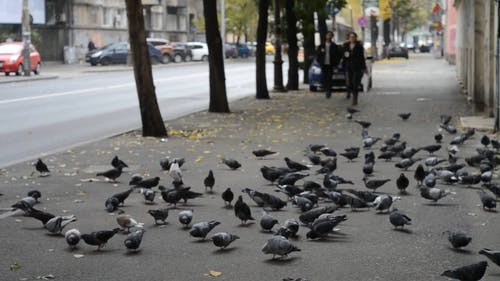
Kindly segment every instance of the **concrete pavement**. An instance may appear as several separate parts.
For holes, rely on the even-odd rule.
[[[132,132],[44,157],[52,172],[51,177],[41,178],[33,176],[31,162],[26,162],[3,169],[0,174],[0,207],[6,207],[25,195],[32,187],[41,190],[43,197],[38,208],[57,214],[75,214],[79,219],[65,230],[75,227],[84,232],[116,228],[115,216],[104,211],[104,202],[107,197],[128,188],[128,181],[133,173],[161,177],[161,185],[170,186],[171,178],[159,167],[159,161],[165,157],[185,157],[184,182],[198,192],[203,192],[203,180],[210,168],[215,172],[215,194],[204,193],[203,198],[191,200],[185,208],[194,208],[194,222],[217,219],[222,223],[211,232],[226,231],[241,236],[226,251],[218,251],[210,241],[202,242],[189,236],[177,221],[177,210],[171,210],[166,227],[154,226],[146,210],[168,206],[158,197],[154,206],[145,205],[140,194],[132,194],[123,209],[145,225],[146,231],[140,252],[132,254],[126,252],[123,245],[124,235],[117,234],[100,253],[82,242],[75,251],[69,250],[63,238],[48,235],[39,222],[29,218],[17,217],[0,220],[3,257],[0,261],[0,273],[4,280],[34,280],[38,277],[50,274],[58,280],[281,280],[286,277],[302,277],[311,280],[447,280],[439,276],[444,270],[484,260],[477,252],[484,247],[499,249],[500,220],[498,213],[482,211],[475,189],[437,184],[457,192],[434,205],[421,198],[414,186],[413,169],[405,173],[410,180],[409,193],[394,205],[406,212],[413,220],[408,232],[394,231],[386,215],[377,215],[373,210],[356,212],[345,209],[335,212],[347,215],[348,220],[338,226],[339,231],[323,241],[309,241],[305,239],[306,228],[299,229],[299,238],[291,240],[303,251],[293,253],[285,260],[272,260],[260,251],[270,234],[261,232],[258,223],[242,227],[233,210],[224,209],[220,194],[229,186],[238,194],[247,187],[286,198],[275,191],[261,176],[259,170],[262,165],[284,166],[283,156],[309,164],[304,156],[308,143],[327,144],[338,152],[349,146],[361,146],[361,127],[344,117],[349,103],[341,92],[326,100],[323,94],[300,91],[294,93],[272,94],[272,100],[258,100],[247,98],[231,104],[232,114],[216,114],[201,112],[167,122],[171,135],[167,140],[140,137],[138,132]],[[374,89],[360,96],[359,119],[373,122],[368,132],[374,136],[387,137],[397,130],[410,146],[417,147],[433,143],[440,114],[451,114],[455,120],[471,111],[459,90],[452,67],[429,56],[415,56],[408,61],[402,60],[374,66]],[[133,168],[123,173],[118,184],[87,180],[95,177],[94,171],[105,169],[114,155],[118,155]],[[362,182],[362,158],[350,163],[339,156],[336,174],[354,181],[353,189],[366,190]],[[394,168],[394,162],[379,161],[375,166],[375,177],[393,179],[379,190],[383,193],[396,194],[395,180],[402,172]],[[449,229],[461,229],[474,236],[471,244],[464,252],[452,251],[442,232]],[[281,222],[299,216],[300,212],[289,203],[283,210],[270,213]],[[259,147],[279,151],[278,155],[258,160],[250,153]],[[241,169],[232,172],[219,162],[221,157],[238,159],[243,165]],[[477,135],[460,148],[462,157],[472,153],[480,141]],[[483,280],[497,280],[500,275],[500,267],[491,263]],[[244,197],[256,218],[260,217],[260,210],[245,194]],[[406,123],[396,116],[402,112],[413,112],[411,117]],[[222,273],[219,277],[208,276],[211,270]],[[321,183],[321,175],[306,178]],[[10,270],[9,265],[19,263],[20,269]],[[445,145],[454,136],[445,135]],[[437,155],[447,157],[442,149]],[[426,152],[416,155],[425,158]],[[360,158],[368,151],[362,150]],[[84,255],[76,259],[75,254]],[[314,166],[311,173],[319,168]]]

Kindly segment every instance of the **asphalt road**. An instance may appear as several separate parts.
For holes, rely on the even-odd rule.
[[[15,163],[91,141],[111,136],[141,127],[140,115],[134,79],[132,71],[100,72],[96,73],[82,72],[81,69],[70,68],[69,73],[58,73],[61,78],[57,79],[0,84],[0,148],[0,168]],[[207,63],[190,63],[153,68],[157,96],[162,116],[166,120],[208,108],[209,87]],[[225,66],[228,99],[232,101],[255,93],[255,60],[228,60]],[[268,85],[272,88],[273,78],[272,64],[270,61],[267,66]],[[88,71],[94,68],[81,66]]]

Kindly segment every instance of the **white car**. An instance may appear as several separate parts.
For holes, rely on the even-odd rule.
[[[208,61],[208,57],[209,53],[207,44],[202,42],[188,42],[186,44],[189,49],[191,49],[192,55],[192,60],[204,61]]]

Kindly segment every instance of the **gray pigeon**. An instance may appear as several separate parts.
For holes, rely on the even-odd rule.
[[[433,167],[443,162],[447,161],[448,160],[436,157],[428,157],[424,162],[427,167]]]
[[[402,199],[401,198],[397,196],[383,195],[379,195],[373,202],[373,203],[375,206],[375,210],[379,212],[381,212],[388,211],[394,201]]]
[[[81,234],[79,230],[77,229],[69,229],[65,234],[65,239],[68,245],[73,248],[78,244],[81,238]]]
[[[156,191],[150,189],[142,188],[141,187],[140,192],[143,195],[146,202],[146,203],[151,204],[153,204],[156,195]]]
[[[466,281],[476,281],[480,280],[484,276],[488,263],[485,261],[481,261],[481,262],[461,267],[451,270],[447,270],[442,273],[441,276],[445,276],[454,279]]]
[[[449,191],[451,190],[442,190],[438,188],[432,187],[434,188],[422,187],[420,189],[420,196],[426,199],[431,200],[434,202],[436,202],[450,194],[457,194],[454,192]]]
[[[371,180],[367,180],[366,176],[365,178],[364,176],[363,180],[365,184],[365,187],[369,189],[374,190],[374,191],[385,184],[390,181],[390,179],[386,179],[378,180],[380,179]]]
[[[403,227],[406,225],[411,225],[411,217],[410,219],[407,215],[395,208],[391,211],[389,218],[390,223],[396,228],[401,227],[405,228]]]
[[[472,237],[468,235],[464,232],[459,230],[457,231],[452,231],[448,230],[443,233],[444,234],[448,234],[448,240],[455,249],[461,248],[466,246],[471,242],[472,238]]]
[[[137,251],[142,241],[145,230],[144,229],[140,229],[128,234],[128,235],[124,242],[125,247],[129,250],[132,251]]]
[[[263,254],[272,254],[274,259],[276,255],[280,256],[281,257],[286,257],[292,252],[297,251],[301,251],[300,249],[295,246],[283,236],[273,236],[272,238],[268,240],[262,249]]]
[[[325,215],[324,217],[320,217],[311,224],[310,228],[311,230],[305,235],[309,239],[314,239],[327,237],[328,233],[332,232],[335,227],[343,221],[347,220],[346,215],[335,216],[331,215]]]
[[[286,237],[287,239],[291,237],[296,237],[299,230],[299,223],[294,219],[289,219],[285,221],[285,223],[281,226],[280,227],[275,234],[275,235],[282,236]]]
[[[412,165],[421,160],[420,158],[413,159],[411,158],[404,158],[397,163],[396,162],[395,167],[396,167],[403,170],[407,171]]]
[[[259,222],[263,230],[267,231],[271,231],[275,224],[278,224],[278,220],[273,217],[263,210],[262,213],[262,215]]]
[[[496,208],[496,201],[495,197],[485,191],[485,190],[482,189],[478,191],[478,192],[480,199],[483,205],[483,209],[487,208],[489,210]]]
[[[483,248],[483,249],[479,251],[479,254],[485,255],[488,258],[494,263],[499,266],[500,266],[500,251],[497,251],[486,248]]]
[[[221,249],[225,249],[228,246],[234,241],[238,239],[240,239],[240,237],[236,235],[230,234],[226,232],[220,232],[215,234],[214,234],[211,239],[214,245],[221,248]]]
[[[184,210],[180,212],[179,211],[178,218],[179,222],[183,225],[185,226],[183,227],[188,227],[192,220],[193,216],[193,210]]]
[[[200,222],[193,225],[190,231],[190,235],[196,238],[200,238],[205,239],[206,235],[215,227],[220,224],[220,222],[212,220],[213,221],[205,222]]]
[[[75,216],[73,215],[71,216],[56,216],[47,221],[44,226],[48,231],[54,234],[60,234],[65,226],[77,220]]]
[[[298,206],[301,210],[303,212],[310,210],[314,207],[314,206],[313,202],[307,198],[300,196],[295,196],[293,199],[292,203],[293,203]]]
[[[307,225],[313,222],[320,216],[323,214],[330,214],[334,212],[337,208],[337,207],[333,205],[334,206],[324,206],[315,208],[305,212],[300,215],[299,218],[300,222],[301,222]]]
[[[150,214],[153,218],[156,225],[158,224],[158,221],[162,221],[163,224],[166,224],[166,220],[168,216],[169,212],[169,210],[168,208],[164,208],[162,209],[156,209],[148,210],[148,214]]]

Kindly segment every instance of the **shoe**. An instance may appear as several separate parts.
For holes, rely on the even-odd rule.
[[[326,98],[329,99],[331,98],[331,93],[326,93]]]
[[[358,96],[357,94],[353,94],[352,105],[352,106],[356,106],[358,103]]]

